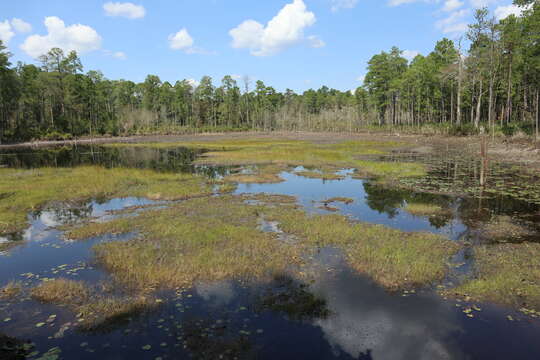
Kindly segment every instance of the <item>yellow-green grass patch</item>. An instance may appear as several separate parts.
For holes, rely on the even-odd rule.
[[[165,209],[147,211],[135,217],[114,220],[108,223],[89,224],[72,232],[70,236],[81,238],[85,234],[95,235],[110,232],[139,231],[139,237],[126,242],[110,242],[100,244],[94,247],[97,261],[111,272],[115,279],[133,289],[144,291],[151,291],[157,288],[174,288],[191,285],[196,281],[212,281],[235,277],[252,278],[260,278],[282,272],[295,262],[296,249],[277,240],[275,235],[258,230],[258,219],[267,207],[260,205],[248,205],[244,203],[245,197],[235,196],[192,199],[172,205]]]
[[[540,243],[523,243],[521,244],[502,244],[478,246],[474,248],[475,270],[475,277],[454,289],[447,291],[453,295],[468,296],[479,301],[488,301],[515,307],[533,308],[540,311],[540,253]]]
[[[437,204],[433,204],[417,202],[408,202],[404,209],[409,213],[416,216],[427,216],[440,215],[448,212],[441,206]]]
[[[80,281],[70,280],[61,278],[45,281],[44,281],[39,285],[35,287],[31,290],[31,297],[43,303],[49,303],[67,305],[82,304],[89,298],[91,291],[84,282]]]
[[[421,285],[441,280],[447,271],[447,262],[450,256],[457,251],[459,245],[441,236],[422,232],[404,232],[383,226],[351,221],[347,217],[340,215],[308,215],[302,211],[296,210],[282,211],[278,209],[269,216],[270,220],[278,221],[282,230],[303,239],[305,244],[320,246],[335,246],[343,250],[351,266],[357,270],[371,276],[376,282],[389,289],[396,289]]]
[[[174,200],[212,194],[212,186],[206,182],[204,177],[190,174],[183,174],[161,173],[150,170],[130,169],[125,168],[107,169],[96,166],[86,166],[73,168],[43,168],[32,170],[0,169],[0,193],[10,191],[10,197],[0,199],[0,234],[10,232],[21,231],[26,225],[28,212],[39,209],[52,201],[88,200],[92,198],[103,197],[111,198],[132,196],[160,200]]]

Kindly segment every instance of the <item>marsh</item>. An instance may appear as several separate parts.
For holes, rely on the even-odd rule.
[[[124,143],[31,149],[3,150],[0,154],[0,189],[0,331],[3,335],[0,353],[13,358],[48,359],[114,359],[119,352],[130,358],[203,358],[259,358],[391,359],[532,358],[540,352],[540,274],[539,183],[534,175],[514,163],[493,162],[487,183],[479,194],[478,161],[449,148],[447,152],[418,153],[414,142],[345,138],[326,141],[245,135]],[[528,183],[518,189],[510,178]]]

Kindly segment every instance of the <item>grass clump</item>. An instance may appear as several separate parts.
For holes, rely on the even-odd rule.
[[[432,204],[416,202],[408,202],[404,209],[409,213],[416,216],[427,216],[440,215],[446,213],[446,210],[441,206],[437,204]]]
[[[354,268],[371,276],[376,282],[389,289],[395,290],[401,288],[422,285],[439,280],[443,277],[447,269],[447,259],[458,250],[458,245],[440,236],[428,233],[414,232],[405,232],[378,225],[357,222],[353,222],[344,216],[334,214],[330,215],[315,215],[311,216],[302,211],[296,210],[288,211],[274,211],[270,220],[278,221],[282,230],[303,239],[305,244],[320,246],[335,246],[343,249],[349,263]]]
[[[540,256],[540,243],[523,243],[521,244],[507,244],[487,245],[475,247],[475,277],[456,288],[450,291],[456,295],[461,296],[468,296],[479,301],[488,301],[510,306],[540,309],[540,264],[538,260]]]
[[[103,243],[94,247],[97,261],[110,271],[117,280],[131,288],[143,291],[164,287],[171,288],[190,286],[196,281],[213,281],[233,277],[260,278],[282,271],[295,261],[296,251],[289,245],[280,242],[275,239],[276,235],[258,230],[258,217],[267,207],[260,205],[248,205],[244,203],[245,197],[228,196],[192,199],[172,205],[165,209],[149,211],[130,218],[114,220],[106,224],[89,224],[90,230],[80,228],[79,233],[102,233],[110,229],[120,229],[140,232],[139,237],[131,241]]]
[[[188,174],[159,173],[151,170],[131,169],[121,168],[111,169],[95,166],[86,166],[73,168],[44,168],[33,170],[0,169],[0,193],[10,191],[10,197],[0,199],[0,234],[22,230],[26,225],[27,221],[26,217],[28,212],[40,209],[49,202],[54,201],[86,200],[99,197],[125,197],[129,196],[144,197],[157,200],[172,200],[183,199],[195,196],[208,195],[212,193],[212,187],[200,176]]]
[[[91,291],[84,282],[60,278],[42,282],[41,284],[31,290],[31,294],[32,298],[45,303],[51,303],[65,305],[82,304],[89,298]]]
[[[352,204],[354,201],[354,199],[345,197],[334,197],[322,201],[323,204],[329,204],[339,202],[343,203],[347,205]]]
[[[6,285],[2,288],[0,288],[0,300],[12,300],[16,298],[22,291],[23,290],[23,286],[20,282],[12,281]]]

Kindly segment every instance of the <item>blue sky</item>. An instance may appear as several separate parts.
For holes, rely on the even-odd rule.
[[[409,58],[417,52],[426,54],[431,51],[436,41],[444,37],[456,39],[463,34],[475,8],[486,4],[498,18],[519,11],[511,5],[511,0],[135,0],[131,2],[86,0],[82,1],[66,0],[0,0],[0,37],[13,55],[12,62],[34,63],[37,56],[47,48],[53,46],[78,50],[86,70],[99,69],[110,79],[127,79],[142,82],[147,74],[156,74],[163,80],[199,79],[204,75],[211,75],[217,84],[224,75],[243,76],[259,79],[281,91],[287,88],[299,91],[324,85],[342,90],[353,89],[360,85],[369,57],[397,45]]]

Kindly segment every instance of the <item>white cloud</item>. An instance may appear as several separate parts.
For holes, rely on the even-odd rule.
[[[446,12],[451,12],[460,8],[464,5],[464,2],[459,0],[446,0],[444,3],[443,9],[442,10]]]
[[[331,8],[333,12],[336,12],[342,9],[349,9],[353,8],[357,5],[358,1],[359,0],[332,0],[332,8]]]
[[[48,52],[51,48],[58,47],[65,51],[75,50],[80,54],[100,49],[102,38],[94,29],[86,25],[76,24],[68,26],[58,17],[54,16],[50,17],[46,17],[44,23],[47,29],[47,35],[32,35],[27,38],[20,48],[30,56],[36,58]]]
[[[127,59],[127,57],[125,53],[120,51],[113,53],[113,57],[117,58],[118,59],[123,60]]]
[[[389,0],[389,5],[392,6],[398,6],[400,5],[412,3],[422,1],[428,1],[426,0]]]
[[[11,38],[15,35],[14,31],[12,31],[11,23],[7,20],[4,21],[0,22],[0,41],[1,39],[5,46],[6,45],[10,42]]]
[[[174,34],[169,35],[168,39],[169,41],[169,45],[172,50],[179,50],[183,51],[188,54],[199,53],[205,53],[201,49],[193,48],[194,41],[189,33],[186,28],[182,28],[181,30]]]
[[[119,2],[108,2],[103,5],[103,7],[107,16],[116,17],[125,17],[131,19],[137,19],[145,17],[146,12],[145,8],[140,5],[136,5],[132,3],[128,2],[123,3]]]
[[[321,48],[325,46],[326,46],[326,44],[323,40],[316,36],[312,35],[307,37],[311,47],[316,48]]]
[[[438,28],[445,34],[450,33],[462,33],[468,30],[468,24],[462,19],[469,14],[469,9],[464,9],[456,11],[452,12],[447,18],[437,21],[436,26]]]
[[[14,18],[11,20],[11,24],[17,33],[27,33],[32,31],[32,26],[28,23],[18,18]]]
[[[250,53],[255,56],[267,56],[274,55],[289,47],[299,43],[305,40],[304,33],[304,29],[313,25],[316,21],[315,14],[307,10],[307,8],[303,0],[293,0],[293,2],[284,6],[274,18],[268,22],[265,26],[253,20],[247,20],[229,32],[233,39],[232,46],[235,48],[243,48],[250,49]]]
[[[367,75],[363,74],[356,78],[356,80],[362,83],[363,85],[365,78],[365,76]]]
[[[402,56],[408,60],[408,61],[412,61],[416,56],[420,54],[418,51],[414,50],[404,50],[402,54]]]
[[[472,6],[473,7],[479,9],[477,8],[482,8],[488,6],[493,3],[495,3],[499,0],[470,0],[470,2]]]
[[[518,17],[522,15],[523,12],[531,8],[529,7],[531,6],[524,7],[520,7],[516,5],[510,4],[512,5],[504,6],[500,6],[495,9],[494,13],[497,20],[501,20],[506,18],[511,15],[514,15]]]

